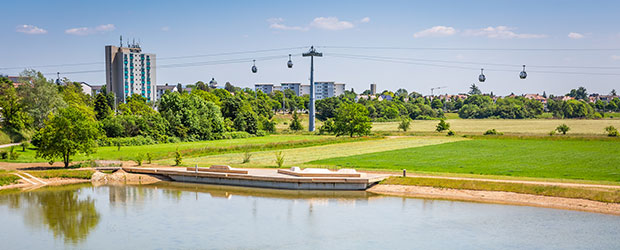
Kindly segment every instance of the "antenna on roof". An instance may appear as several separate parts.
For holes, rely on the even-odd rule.
[[[120,37],[120,47],[122,47],[122,34]]]

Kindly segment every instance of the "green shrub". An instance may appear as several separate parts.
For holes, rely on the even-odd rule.
[[[256,136],[259,137],[267,136],[268,134],[269,133],[263,130],[259,130],[256,132]]]
[[[486,131],[485,130],[484,135],[503,135],[503,133],[501,132],[499,132],[495,129],[490,129]]]
[[[143,154],[139,154],[137,155],[135,160],[138,165],[138,166],[142,166],[143,158]]]
[[[146,152],[147,162],[149,164],[153,163],[152,162],[152,155],[149,151],[147,154]]]
[[[455,134],[456,133],[452,130],[449,130],[447,134],[447,136],[454,136]]]
[[[11,160],[17,160],[19,157],[19,153],[15,151],[15,146],[11,146],[13,147],[10,147],[10,149],[8,153],[10,161]]]
[[[319,127],[319,134],[333,133],[334,131],[334,124],[333,119],[329,118]]]
[[[297,112],[294,112],[292,118],[289,128],[293,131],[298,131],[303,130],[303,125],[302,125],[300,120],[297,114]]]
[[[451,129],[450,128],[450,124],[444,121],[446,120],[442,119],[441,119],[439,123],[437,124],[436,129],[437,132],[441,132],[447,130]]]
[[[557,132],[562,133],[564,136],[570,129],[570,127],[565,124],[562,124],[560,125],[556,128]]]
[[[282,151],[279,151],[275,153],[276,159],[275,161],[278,167],[281,168],[283,166],[284,160],[284,155]]]
[[[403,130],[405,132],[410,129],[411,119],[407,118],[409,117],[405,117],[403,118],[402,118],[398,126],[399,131],[400,130]]]
[[[265,118],[262,122],[262,130],[263,130],[270,133],[275,133],[276,131],[276,122],[273,120],[269,120]]]
[[[175,153],[175,164],[176,166],[180,166],[182,163],[182,156],[178,149],[177,149]]]
[[[605,130],[608,134],[608,136],[613,137],[617,137],[619,136],[619,132],[618,131],[615,127],[611,126],[609,126],[605,128]]]
[[[22,142],[20,145],[22,148],[22,152],[25,152],[27,148],[28,148],[32,145],[27,141]]]
[[[551,136],[552,136],[556,134],[556,130],[553,130],[548,133],[550,137]]]

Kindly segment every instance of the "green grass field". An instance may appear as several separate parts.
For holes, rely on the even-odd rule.
[[[450,128],[459,134],[481,134],[490,129],[495,129],[500,132],[508,134],[529,135],[545,135],[556,128],[560,124],[567,124],[571,129],[567,134],[580,135],[597,135],[602,136],[606,135],[604,128],[610,125],[620,129],[620,119],[583,120],[571,119],[565,119],[561,120],[555,119],[523,119],[519,120],[497,119],[449,119],[445,121],[451,124]],[[414,120],[411,124],[410,130],[414,132],[431,133],[435,132],[436,127],[438,120]],[[374,122],[371,130],[375,132],[388,131],[398,131],[398,122]]]
[[[2,186],[17,183],[20,178],[17,176],[4,170],[1,170],[0,168],[0,186]]]
[[[620,182],[620,141],[612,139],[602,140],[568,139],[520,139],[496,138],[494,139],[483,139],[467,140],[428,146],[387,151],[312,161],[308,163],[313,165],[347,167],[367,169],[408,170],[420,172],[434,172],[489,175],[544,178]]]
[[[270,144],[276,146],[282,145],[284,147],[293,147],[297,145],[304,145],[314,141],[318,142],[322,140],[343,140],[347,138],[336,138],[332,136],[296,135],[271,135],[271,136],[224,140],[205,141],[159,144],[139,146],[129,146],[121,147],[120,151],[115,147],[104,147],[98,148],[96,153],[89,156],[81,154],[72,157],[72,161],[79,161],[92,159],[121,160],[133,160],[140,154],[152,153],[154,159],[171,157],[177,148],[181,151],[186,151],[190,154],[192,150],[201,150],[201,154],[209,154],[209,152],[204,152],[204,149],[221,150],[219,151],[232,150],[237,148],[252,147],[260,148]],[[35,158],[35,151],[30,149],[25,152],[21,152],[21,147],[17,150],[20,155],[17,160],[1,160],[8,162],[47,162],[43,159]]]
[[[285,157],[284,162],[284,167],[298,166],[310,161],[342,156],[349,156],[374,152],[388,151],[390,150],[424,146],[454,141],[463,140],[463,138],[453,137],[393,137],[381,139],[359,141],[316,146],[309,147],[278,150],[272,150],[257,152],[251,152],[252,155],[249,163],[242,164],[244,153],[232,153],[206,156],[202,157],[187,158],[183,161],[184,165],[191,166],[197,164],[200,166],[208,166],[216,164],[224,164],[236,167],[275,167],[275,152],[282,151]],[[160,160],[156,163],[170,165],[174,164],[174,159]]]

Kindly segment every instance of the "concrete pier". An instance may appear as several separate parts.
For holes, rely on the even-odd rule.
[[[278,173],[278,169],[243,169],[247,174],[193,171],[183,168],[151,168],[129,167],[123,167],[124,171],[131,173],[153,174],[166,176],[176,181],[185,182],[226,185],[252,187],[301,190],[364,190],[386,178],[388,175],[366,174],[361,177],[301,177]]]

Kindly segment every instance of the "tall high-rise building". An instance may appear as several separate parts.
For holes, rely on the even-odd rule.
[[[370,93],[373,95],[377,94],[376,93],[376,84],[372,83],[371,85],[370,83]]]
[[[115,94],[117,102],[125,102],[127,98],[134,94],[138,94],[144,97],[149,101],[155,101],[157,97],[156,88],[156,55],[152,54],[142,53],[142,50],[138,44],[128,44],[127,47],[122,47],[122,42],[120,47],[109,45],[105,46],[106,70],[106,86],[107,90]]]

